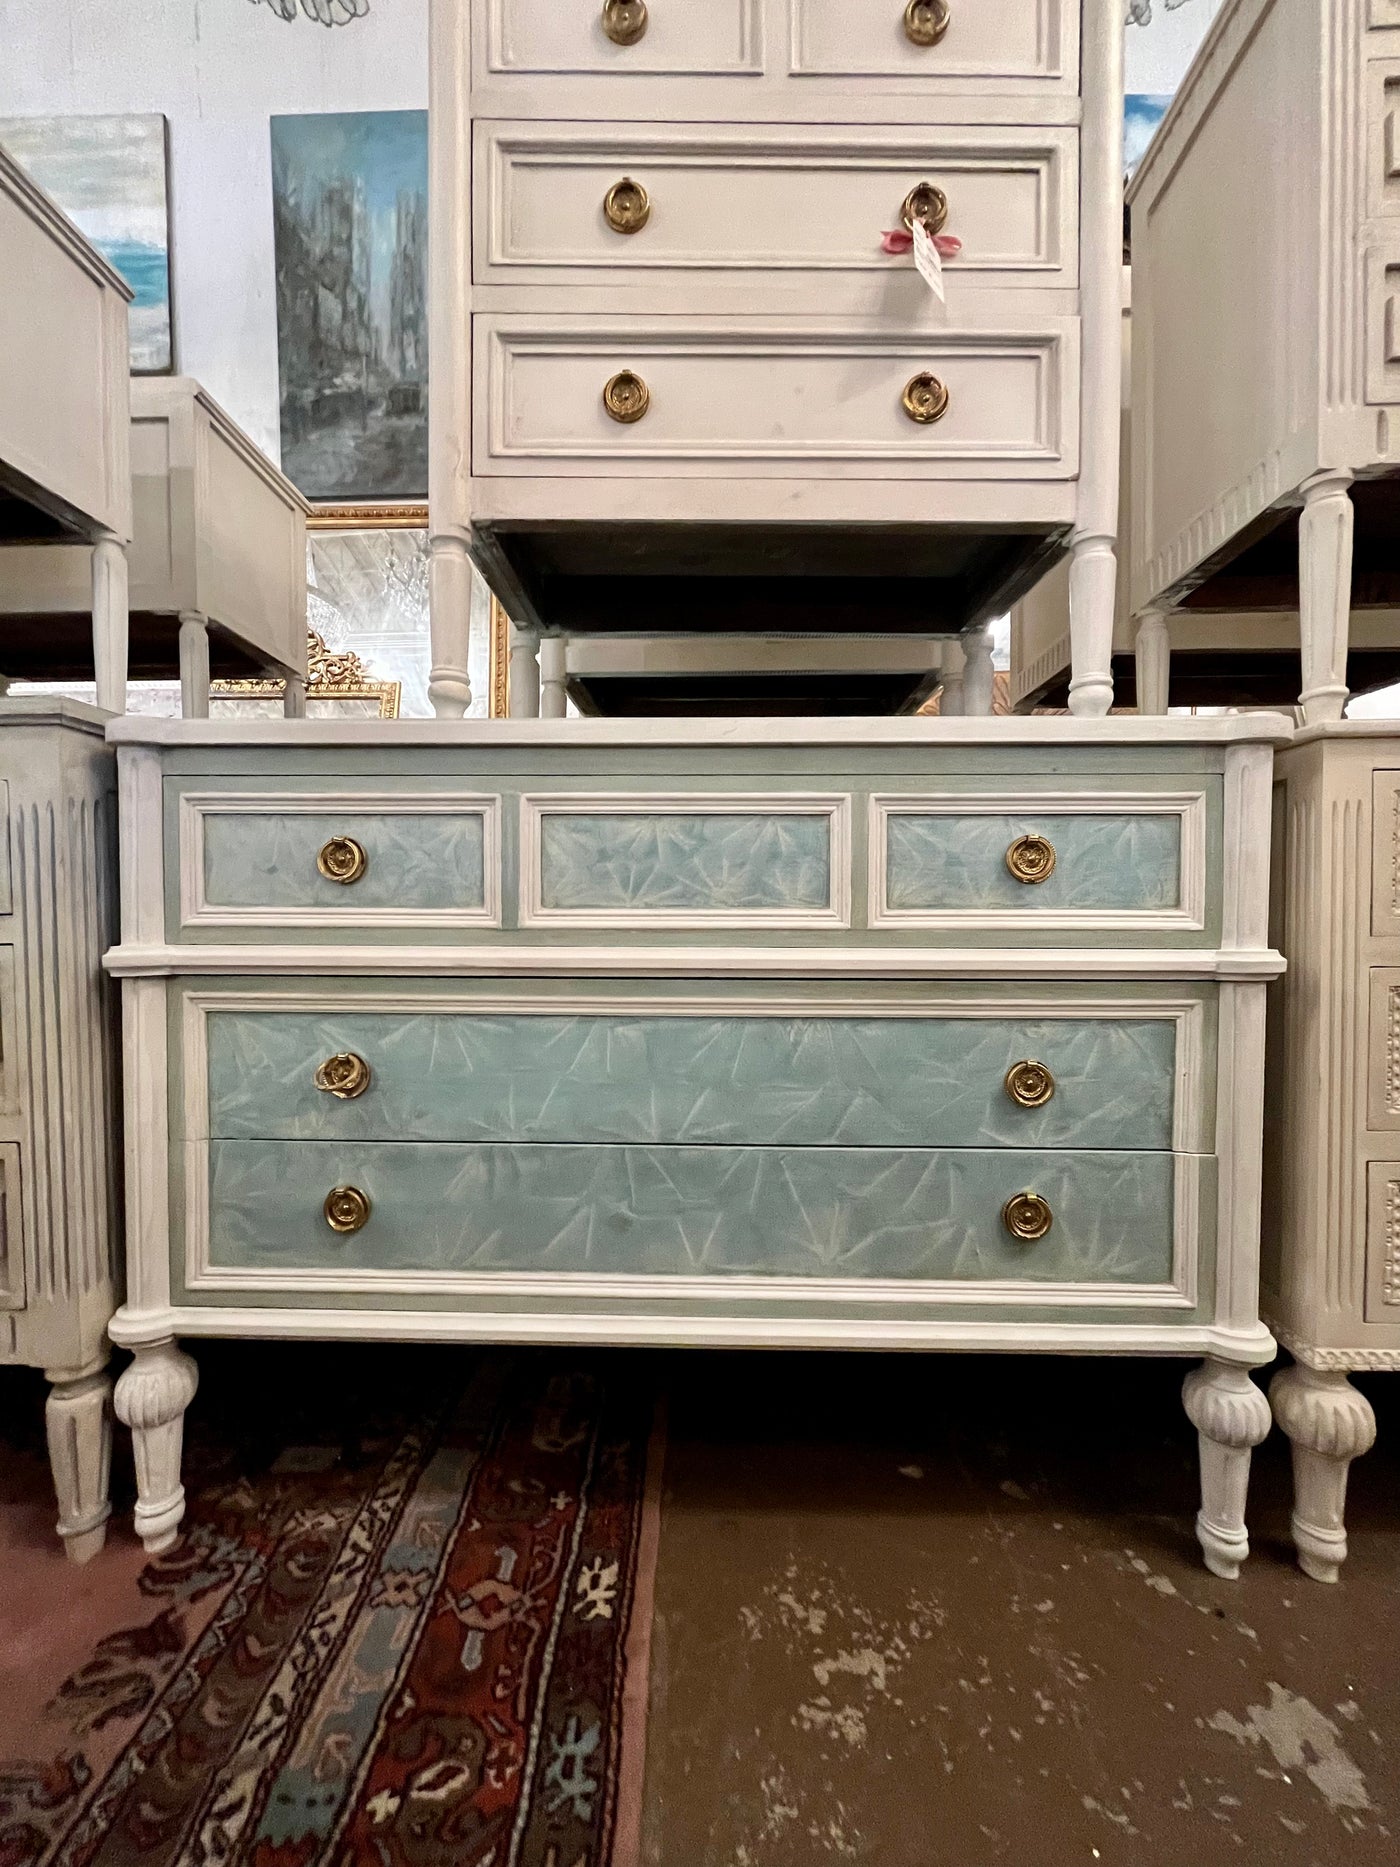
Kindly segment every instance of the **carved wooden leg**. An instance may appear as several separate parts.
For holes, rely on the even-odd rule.
[[[510,647],[508,685],[508,709],[510,718],[539,718],[541,697],[540,668],[537,656],[540,640],[538,631],[512,623],[510,627]]]
[[[306,682],[301,676],[287,675],[284,681],[284,717],[288,719],[304,719],[306,715]]]
[[[994,694],[994,668],[990,629],[985,627],[963,637],[965,664],[963,679],[963,706],[965,715],[973,717],[989,717],[993,714]]]
[[[1138,621],[1135,638],[1137,710],[1140,715],[1166,716],[1169,708],[1170,660],[1170,638],[1165,618],[1160,611],[1146,610]]]
[[[114,535],[99,537],[93,548],[91,570],[92,623],[97,706],[118,715],[126,711],[129,626],[128,601],[128,561],[125,547]]]
[[[1245,1512],[1252,1449],[1266,1438],[1271,1424],[1268,1403],[1247,1368],[1211,1358],[1187,1375],[1182,1396],[1188,1417],[1198,1430],[1202,1500],[1195,1527],[1208,1569],[1224,1579],[1236,1580],[1249,1551]]]
[[[1268,1391],[1274,1419],[1291,1441],[1294,1476],[1294,1507],[1291,1526],[1300,1566],[1314,1580],[1335,1584],[1348,1551],[1343,1518],[1350,1461],[1370,1449],[1376,1438],[1375,1415],[1369,1402],[1350,1382],[1345,1372],[1323,1372],[1295,1364],[1276,1373]]]
[[[568,710],[565,684],[567,668],[567,638],[558,632],[542,636],[540,644],[540,682],[539,717],[550,719],[564,719]]]
[[[438,718],[462,718],[467,714],[472,697],[468,667],[471,620],[472,571],[465,539],[453,533],[434,534],[430,540],[429,587],[431,655],[429,696]]]
[[[114,1398],[117,1416],[132,1430],[138,1493],[134,1523],[148,1553],[155,1556],[173,1545],[184,1513],[185,1495],[180,1478],[184,1414],[198,1387],[197,1365],[170,1338],[135,1348],[133,1361],[117,1381]]]
[[[1307,724],[1341,719],[1348,696],[1347,665],[1352,577],[1354,514],[1350,493],[1350,471],[1320,473],[1303,486],[1304,504],[1299,524],[1300,624],[1302,687],[1300,698]]]
[[[106,1371],[105,1356],[99,1366],[85,1369],[49,1369],[44,1372],[52,1387],[46,1403],[46,1425],[49,1456],[59,1511],[57,1530],[70,1560],[83,1564],[95,1557],[104,1546],[110,1509],[111,1407],[112,1383]]]
[[[1117,564],[1115,540],[1111,535],[1078,536],[1072,543],[1069,583],[1072,675],[1069,692],[1069,709],[1076,717],[1099,717],[1109,714],[1113,698],[1111,663],[1114,620],[1117,594]]]
[[[209,717],[210,675],[210,657],[207,619],[199,612],[187,611],[179,615],[179,658],[182,717],[205,720]]]
[[[941,647],[941,684],[940,717],[962,717],[965,712],[965,679],[966,657],[961,640],[946,640]]]

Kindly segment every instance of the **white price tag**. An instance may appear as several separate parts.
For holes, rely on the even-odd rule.
[[[921,220],[915,219],[912,228],[914,260],[919,273],[931,292],[941,303],[946,305],[942,257],[926,226]]]

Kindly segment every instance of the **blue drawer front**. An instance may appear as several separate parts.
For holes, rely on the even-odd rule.
[[[797,813],[559,812],[544,810],[540,820],[540,901],[547,911],[667,913],[821,911],[831,904],[832,875],[829,816]]]
[[[1041,910],[1126,912],[1176,909],[1180,906],[1181,818],[1176,813],[1064,814],[1019,812],[1013,814],[893,813],[887,820],[886,907],[893,912]],[[1030,884],[1018,881],[1007,868],[1007,851],[1022,836],[1044,837],[1055,849],[1055,869],[1045,880]]]
[[[348,810],[331,812],[211,811],[203,818],[205,898],[210,908],[332,911],[344,914],[367,910],[480,911],[485,905],[484,816],[480,810],[411,813]],[[362,846],[367,860],[363,875],[348,885],[322,876],[317,865],[322,847],[335,838],[352,838]]]
[[[646,1016],[491,1013],[257,1012],[215,1010],[208,1018],[210,1133],[225,1138],[345,1139],[875,1147],[992,1146],[1166,1149],[1172,1145],[1176,1028],[1170,1019]],[[356,1100],[340,1100],[314,1087],[315,1068],[328,1057],[350,1051],[370,1065],[371,1086]],[[1004,1087],[1008,1068],[1027,1059],[1048,1065],[1056,1081],[1053,1098],[1037,1109],[1017,1105]]]
[[[215,1141],[211,1146],[210,1262],[217,1269],[547,1272],[713,1277],[744,1274],[849,1279],[1023,1280],[1132,1286],[1168,1283],[1172,1271],[1174,1156],[1166,1154],[694,1147],[601,1147]],[[1049,1201],[1055,1223],[1041,1241],[1018,1244],[1001,1223],[1003,1202],[1027,1190]],[[335,1234],[321,1212],[326,1193],[344,1184],[359,1188],[371,1201],[370,1219],[358,1233]]]

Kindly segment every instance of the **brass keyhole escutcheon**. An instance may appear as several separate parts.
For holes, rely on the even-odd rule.
[[[903,23],[906,36],[915,46],[926,47],[937,44],[945,36],[951,21],[951,7],[948,0],[909,0],[904,10]]]
[[[1010,1099],[1020,1107],[1031,1109],[1043,1106],[1052,1099],[1056,1087],[1054,1077],[1049,1067],[1033,1059],[1015,1063],[1008,1071],[1004,1079],[1004,1088]]]
[[[603,208],[605,219],[612,230],[624,236],[638,233],[648,222],[651,209],[648,193],[644,187],[627,176],[610,187],[604,199]]]
[[[644,380],[630,370],[624,370],[612,376],[604,387],[602,399],[606,412],[614,421],[627,425],[641,420],[649,410],[650,392]]]
[[[343,1100],[353,1100],[363,1095],[370,1085],[372,1074],[370,1066],[357,1053],[338,1053],[325,1060],[315,1071],[314,1081],[317,1089]]]
[[[1017,838],[1009,847],[1005,857],[1007,869],[1015,880],[1025,885],[1036,885],[1045,882],[1054,871],[1056,864],[1056,853],[1052,844],[1044,837],[1032,833]]]
[[[1047,1200],[1032,1192],[1023,1192],[1008,1199],[1002,1209],[1002,1220],[1006,1230],[1013,1238],[1021,1242],[1036,1242],[1045,1237],[1053,1227],[1053,1215]]]
[[[351,836],[336,836],[327,841],[320,850],[317,860],[318,872],[328,880],[344,885],[349,885],[359,880],[367,870],[368,858],[363,846]]]
[[[945,192],[934,184],[924,181],[911,190],[904,200],[901,215],[904,226],[912,232],[916,220],[921,222],[931,236],[942,230],[948,219],[949,203]]]
[[[602,24],[605,35],[615,44],[629,46],[639,41],[647,30],[649,15],[645,0],[605,0],[602,12]]]
[[[932,424],[941,419],[949,407],[949,392],[945,384],[934,375],[924,372],[913,377],[907,385],[902,396],[902,406],[910,419],[921,424]]]
[[[360,1231],[368,1221],[372,1210],[370,1198],[358,1188],[346,1185],[333,1188],[327,1195],[323,1203],[323,1213],[329,1227],[338,1234],[348,1234]]]

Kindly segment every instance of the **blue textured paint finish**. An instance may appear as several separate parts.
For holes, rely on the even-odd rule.
[[[211,907],[319,909],[345,911],[394,908],[444,911],[480,909],[484,903],[484,819],[480,810],[445,813],[377,813],[348,810],[322,813],[212,812],[204,818],[204,875],[206,899]],[[322,845],[334,837],[352,837],[362,845],[369,861],[362,877],[349,886],[325,879],[316,868]]]
[[[804,1017],[427,1013],[395,1014],[350,1010],[335,1013],[214,1011],[208,1020],[210,1132],[228,1138],[338,1139],[872,1146],[1166,1148],[1171,1145],[1176,1026],[1166,1019]],[[359,1053],[372,1068],[371,1086],[355,1101],[341,1101],[312,1086],[317,1064],[340,1051]],[[1017,1107],[1003,1089],[1008,1067],[1029,1058],[1047,1064],[1056,1078],[1056,1095],[1039,1110]]]
[[[1152,911],[1180,906],[1181,818],[1175,813],[1103,814],[1018,813],[1002,815],[894,814],[888,819],[887,904],[892,911],[1011,910]],[[1056,849],[1056,866],[1049,878],[1038,884],[1019,883],[1006,868],[1006,852],[1017,838],[1031,834],[1047,838]]]
[[[1171,1279],[1174,1190],[1171,1154],[693,1147],[469,1146],[217,1141],[211,1145],[211,1258],[214,1266],[397,1271],[552,1271],[724,1278],[742,1273],[826,1278],[1005,1279],[1135,1285]],[[1006,1198],[1030,1189],[1047,1198],[1056,1217],[1051,1233],[1033,1245],[1011,1240],[999,1217]],[[336,1235],[326,1224],[320,1206],[331,1187],[357,1186],[373,1202],[370,1220],[358,1234]]]
[[[821,911],[831,906],[830,820],[826,814],[633,812],[621,813],[566,813],[542,812],[540,836],[541,900],[546,909],[564,911],[712,912]]]

